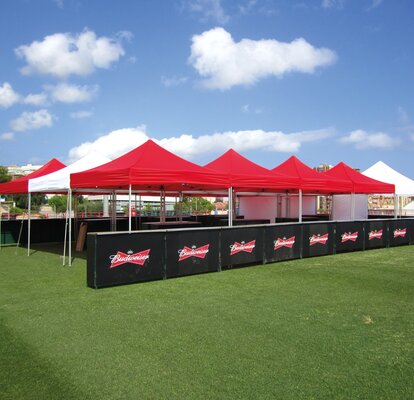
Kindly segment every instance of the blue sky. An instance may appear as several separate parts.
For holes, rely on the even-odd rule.
[[[414,2],[410,0],[199,0],[1,0],[0,8],[0,165],[33,163],[41,164],[54,157],[66,163],[72,162],[94,149],[113,159],[151,137],[173,152],[202,165],[212,160],[231,147],[264,167],[273,168],[293,154],[312,167],[320,163],[336,164],[341,161],[363,170],[380,160],[413,179],[414,116]]]

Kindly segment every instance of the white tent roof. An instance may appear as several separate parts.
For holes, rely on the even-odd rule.
[[[363,172],[364,175],[374,179],[379,180],[383,182],[394,184],[397,195],[414,195],[414,180],[411,179],[401,174],[390,167],[382,161],[379,161],[373,165]]]
[[[29,192],[44,192],[48,193],[65,192],[70,188],[70,174],[72,173],[84,171],[99,166],[112,160],[96,152],[92,152],[79,160],[66,167],[52,173],[33,179],[29,179],[28,188]]]

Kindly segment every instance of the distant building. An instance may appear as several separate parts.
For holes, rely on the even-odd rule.
[[[8,173],[12,178],[12,180],[25,176],[26,176],[42,167],[42,165],[38,165],[26,164],[28,165],[20,166],[14,165],[6,167],[8,171]]]
[[[331,169],[334,166],[327,164],[320,164],[316,167],[313,167],[313,169],[319,172],[325,172]]]

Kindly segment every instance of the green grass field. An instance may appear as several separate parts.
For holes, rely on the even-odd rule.
[[[86,261],[78,257],[71,268],[61,266],[60,256],[41,247],[27,258],[26,249],[0,248],[0,399],[312,399],[414,399],[414,246],[401,247],[284,262],[175,279],[96,290],[86,288]]]

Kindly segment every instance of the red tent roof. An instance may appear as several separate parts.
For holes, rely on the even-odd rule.
[[[329,177],[316,171],[305,164],[295,156],[292,156],[271,171],[293,175],[299,180],[301,189],[306,192],[319,193],[350,193],[352,189],[351,183],[347,180]]]
[[[110,162],[89,170],[77,173],[71,174],[71,188],[101,188],[126,189],[131,185],[133,190],[160,190],[161,186],[166,190],[182,191],[189,190],[218,189],[226,189],[226,184],[222,175],[185,160],[164,149],[153,141],[149,140],[140,146]]]
[[[225,174],[229,185],[239,190],[257,189],[262,190],[277,190],[298,189],[298,180],[296,177],[281,173],[275,173],[249,160],[238,153],[234,150],[230,149],[218,158],[205,165],[205,167]]]
[[[66,167],[67,166],[54,158],[37,170],[28,175],[6,183],[0,184],[0,194],[18,194],[22,193],[27,194],[28,192],[28,185],[29,179],[31,179],[46,175]]]
[[[382,182],[368,177],[355,170],[344,163],[340,161],[336,166],[329,170],[323,173],[332,178],[347,180],[352,184],[352,188],[351,192],[356,193],[363,193],[367,194],[372,193],[395,193],[395,185]]]

